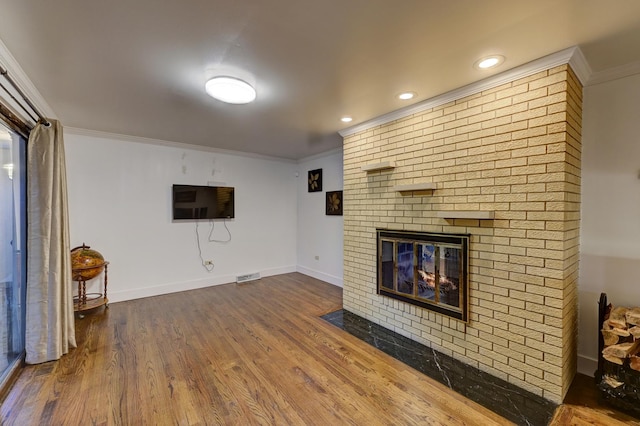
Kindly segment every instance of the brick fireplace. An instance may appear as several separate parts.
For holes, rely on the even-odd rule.
[[[562,401],[576,370],[578,241],[579,235],[582,86],[567,63],[389,122],[347,135],[344,140],[344,309],[557,403]],[[377,292],[377,229],[380,230],[469,235],[468,296],[468,323]]]

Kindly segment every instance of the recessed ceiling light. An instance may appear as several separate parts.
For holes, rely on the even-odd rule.
[[[345,116],[341,118],[341,121],[347,123],[352,121],[354,119],[350,116]]]
[[[397,97],[401,100],[409,100],[415,97],[417,93],[413,92],[402,92],[404,93],[400,93]]]
[[[217,76],[208,80],[205,86],[206,92],[211,96],[216,99],[226,103],[237,104],[244,104],[252,102],[256,99],[256,91],[251,85],[244,81],[233,77],[225,76]]]
[[[506,57],[499,55],[492,55],[487,57],[482,58],[475,62],[474,67],[478,69],[486,69],[495,67],[503,63]]]

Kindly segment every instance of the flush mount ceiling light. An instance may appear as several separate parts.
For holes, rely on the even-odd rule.
[[[214,98],[223,102],[233,104],[246,104],[256,100],[256,91],[251,85],[244,81],[233,77],[225,76],[216,76],[207,81],[205,88],[207,93]]]
[[[352,121],[354,119],[350,116],[345,116],[341,118],[341,121],[345,123],[348,123]]]
[[[480,59],[473,64],[476,69],[486,69],[493,68],[501,64],[505,61],[505,57],[501,55],[492,55]]]
[[[417,95],[415,92],[404,92],[397,95],[398,99],[403,100],[409,100],[413,98]]]

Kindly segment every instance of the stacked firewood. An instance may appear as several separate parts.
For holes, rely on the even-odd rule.
[[[608,317],[604,321],[601,332],[604,340],[604,348],[602,352],[603,358],[613,363],[622,365],[625,359],[629,358],[629,367],[640,372],[640,308],[636,308],[616,307],[611,309]]]

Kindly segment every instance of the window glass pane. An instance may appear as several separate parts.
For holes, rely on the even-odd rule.
[[[26,194],[24,169],[26,144],[24,140],[0,124],[0,286],[0,378],[3,380],[8,367],[21,356],[24,350],[24,288],[26,277],[26,252],[26,221],[25,206]]]
[[[397,292],[408,294],[413,294],[414,280],[414,274],[413,261],[414,257],[413,248],[413,243],[397,242]]]

